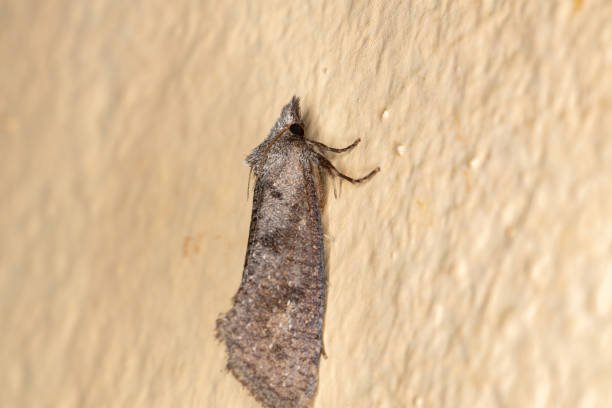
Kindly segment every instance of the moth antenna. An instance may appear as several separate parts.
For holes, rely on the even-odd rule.
[[[263,153],[263,156],[266,157],[269,152],[271,148],[279,139],[289,128],[289,126],[286,126],[279,131],[279,132],[266,147],[266,149]]]

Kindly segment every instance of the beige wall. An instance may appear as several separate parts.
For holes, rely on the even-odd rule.
[[[292,93],[302,96],[312,137],[338,147],[362,136],[360,148],[334,161],[341,170],[357,176],[379,164],[383,171],[365,186],[343,185],[341,197],[328,201],[326,221],[330,285],[325,335],[328,358],[322,361],[316,407],[588,407],[612,405],[612,12],[612,2],[604,0],[277,2],[12,0],[0,7],[0,407],[256,407],[252,399],[224,369],[224,349],[213,337],[214,318],[227,309],[240,280],[250,215],[244,157],[266,134]]]

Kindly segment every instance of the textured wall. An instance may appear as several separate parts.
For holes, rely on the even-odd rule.
[[[343,145],[360,136],[364,141],[354,152],[335,161],[339,168],[356,176],[379,164],[383,171],[365,186],[344,185],[339,199],[329,198],[326,219],[330,285],[325,336],[328,359],[322,361],[316,407],[591,407],[612,405],[612,25],[612,2],[603,0],[271,2],[12,0],[0,4],[0,405],[8,407],[170,407],[256,407],[252,399],[224,369],[224,347],[213,338],[214,319],[227,309],[240,280],[250,216],[244,156],[262,140],[291,94],[301,95],[313,137],[332,145]]]

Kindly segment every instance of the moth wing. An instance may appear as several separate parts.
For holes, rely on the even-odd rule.
[[[303,177],[295,177],[296,172],[282,171],[273,177],[258,179],[255,186],[254,203],[245,268],[241,285],[235,297],[232,309],[217,322],[217,332],[228,348],[228,368],[258,400],[268,407],[304,407],[310,405],[317,389],[319,361],[322,349],[322,334],[325,303],[325,280],[323,242],[320,208],[321,180],[317,167],[309,160],[299,162]]]

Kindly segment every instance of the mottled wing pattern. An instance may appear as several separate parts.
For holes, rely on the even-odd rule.
[[[325,277],[323,255],[323,241],[319,200],[321,189],[317,163],[304,145],[277,147],[289,156],[256,181],[254,199],[257,204],[253,210],[248,250],[241,285],[235,297],[232,309],[217,322],[218,335],[228,347],[228,368],[258,400],[268,407],[304,407],[310,405],[317,389],[319,361],[322,349],[322,330],[325,301]]]

